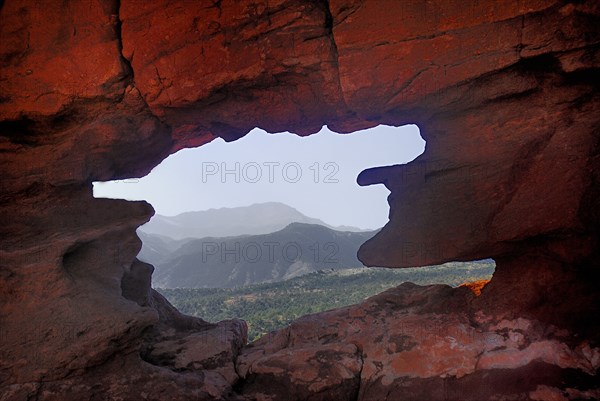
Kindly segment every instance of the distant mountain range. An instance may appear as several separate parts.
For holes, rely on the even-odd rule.
[[[375,234],[375,231],[361,232],[337,231],[318,224],[292,223],[278,231],[266,234],[238,236],[224,238],[208,237],[180,242],[149,234],[139,233],[144,243],[144,255],[139,256],[144,259],[152,258],[156,269],[153,276],[153,283],[156,288],[200,288],[233,287],[258,283],[280,281],[320,270],[354,268],[363,266],[356,256],[359,246]]]
[[[137,256],[138,259],[145,262],[150,263],[156,266],[166,259],[181,246],[187,242],[193,240],[193,238],[188,238],[180,240],[176,240],[162,235],[145,233],[145,232],[138,229],[137,233],[139,238],[142,240],[142,247]]]
[[[156,215],[146,224],[137,229],[146,234],[155,234],[175,240],[190,238],[217,237],[225,237],[243,235],[254,235],[271,233],[279,230],[294,222],[320,225],[337,230],[357,232],[368,231],[353,227],[346,226],[334,227],[329,225],[318,219],[309,217],[301,213],[297,210],[285,204],[276,202],[267,202],[244,207],[212,209],[204,211],[187,212],[174,216],[168,216]]]
[[[290,206],[274,201],[245,207],[212,209],[206,211],[190,212],[171,217],[157,215],[148,223],[138,229],[138,235],[143,243],[138,259],[154,265],[153,283],[155,287],[168,288],[199,288],[230,287],[283,280],[323,269],[343,269],[363,266],[356,256],[359,246],[374,235],[375,231],[362,230],[354,227],[332,227],[320,220],[306,216]]]

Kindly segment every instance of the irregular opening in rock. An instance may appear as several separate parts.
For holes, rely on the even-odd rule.
[[[170,156],[144,178],[94,183],[94,196],[132,200],[146,200],[154,206],[157,212],[150,222],[137,230],[143,244],[138,259],[155,265],[152,282],[181,312],[214,321],[237,317],[249,321],[251,340],[282,326],[303,315],[352,304],[406,281],[422,284],[444,283],[455,286],[489,279],[495,266],[492,260],[465,264],[455,263],[425,268],[403,269],[365,268],[356,256],[359,247],[388,221],[387,189],[382,185],[359,187],[355,179],[361,171],[373,167],[408,163],[423,153],[426,145],[416,124],[401,127],[379,126],[371,129],[340,135],[323,128],[317,135],[302,137],[288,133],[269,134],[258,129],[231,143],[219,139],[195,149],[185,149]],[[471,288],[479,291],[478,283]]]
[[[351,226],[362,229],[378,229],[388,222],[387,190],[384,186],[359,187],[355,180],[362,170],[372,167],[408,163],[424,152],[425,143],[416,124],[399,127],[381,126],[348,134],[335,134],[325,127],[318,134],[302,137],[288,133],[269,134],[257,128],[236,141],[226,142],[220,138],[197,148],[182,150],[170,156],[157,166],[146,177],[94,183],[94,197],[149,201],[160,216],[174,216],[186,212],[222,208],[244,207],[255,203],[280,202],[292,207],[308,217],[321,220],[333,227]],[[178,227],[169,231],[169,236],[179,239],[201,235],[197,233],[190,233]],[[218,231],[215,236],[223,236]]]

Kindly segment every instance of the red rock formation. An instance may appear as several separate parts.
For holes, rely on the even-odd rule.
[[[476,311],[464,306],[473,303],[474,296],[468,288],[452,289],[446,286],[421,287],[407,283],[371,298],[362,304],[301,318],[282,331],[266,336],[247,347],[238,359],[238,371],[244,380],[243,393],[265,393],[265,399],[286,399],[291,400],[314,399],[403,400],[446,400],[531,399],[544,388],[562,394],[567,376],[578,371],[580,386],[593,384],[600,361],[600,350],[583,340],[574,344],[567,331],[522,318],[499,320],[481,310]],[[597,397],[600,393],[597,389],[590,393]],[[290,387],[295,390],[287,396]]]
[[[92,399],[94,394],[123,399],[258,398],[277,395],[292,388],[298,399],[581,399],[597,398],[598,308],[600,170],[599,3],[594,1],[539,0],[498,2],[341,0],[305,2],[279,1],[150,2],[125,0],[102,3],[7,1],[0,5],[0,374],[1,399]],[[418,124],[427,143],[426,152],[411,164],[366,170],[358,179],[361,184],[384,183],[390,190],[390,223],[358,253],[365,264],[401,267],[494,256],[498,265],[493,279],[476,298],[465,288],[401,286],[360,306],[306,318],[238,353],[245,338],[245,326],[236,320],[215,325],[180,315],[148,286],[151,268],[134,260],[140,245],[134,229],[149,219],[153,211],[147,203],[92,199],[91,181],[142,176],[171,152],[222,137],[234,141],[254,127],[311,135],[324,124],[342,133],[379,124]]]
[[[481,295],[481,292],[484,287],[491,281],[489,280],[479,280],[475,281],[467,282],[460,285],[468,288],[472,291],[475,296],[477,296]]]

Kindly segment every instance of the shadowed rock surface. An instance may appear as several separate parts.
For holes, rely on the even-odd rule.
[[[403,399],[544,400],[597,399],[599,311],[600,97],[599,90],[600,2],[544,0],[495,2],[361,0],[196,2],[123,0],[103,2],[4,1],[0,13],[0,400],[186,399],[286,399],[291,388],[296,399]],[[408,165],[365,170],[358,179],[362,185],[382,183],[390,189],[390,222],[358,252],[364,264],[400,267],[493,257],[498,264],[493,278],[477,298],[466,288],[400,286],[357,306],[303,318],[291,326],[243,349],[246,325],[236,320],[213,325],[180,314],[149,287],[151,267],[134,260],[141,246],[135,230],[154,214],[148,203],[92,198],[90,182],[144,176],[172,151],[203,144],[217,137],[233,141],[257,126],[271,132],[288,130],[306,136],[326,125],[340,133],[383,124],[417,124],[428,144],[425,153]]]
[[[497,315],[487,315],[482,309],[465,307],[476,304],[474,294],[467,288],[452,289],[442,285],[420,287],[409,282],[369,299],[362,304],[300,318],[287,328],[264,337],[248,346],[237,359],[237,370],[244,382],[243,392],[265,394],[265,399],[287,399],[430,400],[537,399],[532,396],[542,388],[561,389],[569,376],[577,376],[579,388],[595,388],[596,373],[600,362],[600,351],[585,342],[573,342],[570,333],[537,321],[523,318],[497,320]],[[286,392],[290,386],[295,389],[289,397]],[[322,398],[321,390],[330,395]],[[596,389],[589,394],[600,395]]]

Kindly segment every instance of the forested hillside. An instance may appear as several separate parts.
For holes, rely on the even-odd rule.
[[[466,282],[491,278],[496,264],[490,260],[475,262],[457,262],[422,268],[398,269],[363,268],[335,271],[320,271],[281,282],[255,285],[229,289],[159,289],[180,311],[213,322],[233,318],[240,318],[246,320],[249,326],[249,338],[253,340],[273,330],[283,327],[300,316],[358,303],[371,296],[407,281],[422,285],[435,284],[445,284],[456,286]]]
[[[356,256],[359,246],[373,236],[375,232],[360,232],[338,231],[316,224],[292,223],[281,230],[267,234],[221,238],[210,237],[188,241],[155,266],[153,281],[155,287],[170,288],[220,288],[280,281],[321,270],[355,268],[363,266]]]

